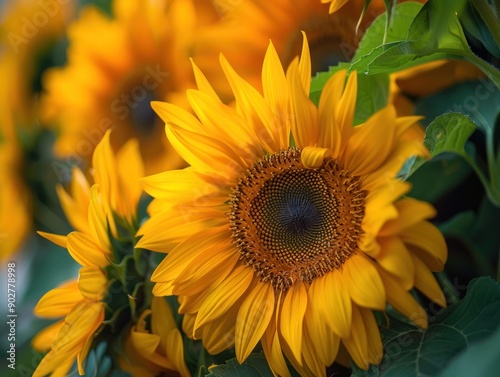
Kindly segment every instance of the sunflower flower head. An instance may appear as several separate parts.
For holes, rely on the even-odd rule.
[[[223,21],[206,27],[196,36],[194,53],[196,61],[223,99],[232,97],[233,93],[227,84],[224,73],[218,63],[218,56],[221,51],[227,59],[244,79],[257,89],[261,89],[260,67],[268,45],[271,39],[283,65],[287,67],[293,59],[301,51],[302,39],[301,31],[305,31],[309,38],[312,73],[326,71],[340,61],[350,61],[367,25],[384,10],[383,0],[372,0],[370,9],[359,28],[357,24],[364,5],[364,0],[354,0],[334,14],[328,14],[328,4],[323,4],[318,0],[276,0],[272,2],[264,0],[249,0],[239,2],[232,2],[220,10],[224,15]],[[215,2],[223,5],[224,0]]]
[[[285,74],[274,46],[269,44],[262,69],[262,93],[255,89],[238,75],[222,55],[220,61],[236,100],[236,107],[225,106],[199,69],[194,66],[198,89],[188,91],[188,99],[196,116],[172,104],[154,102],[154,109],[166,123],[166,134],[171,144],[191,166],[185,169],[165,172],[142,179],[144,189],[155,198],[149,208],[151,217],[141,228],[138,246],[168,254],[152,274],[156,296],[178,295],[181,303],[179,311],[185,314],[183,326],[188,335],[202,340],[208,351],[215,354],[234,346],[238,361],[243,362],[259,342],[273,371],[279,375],[290,376],[286,359],[303,375],[324,375],[327,366],[335,361],[340,346],[345,348],[357,365],[364,369],[381,361],[382,343],[372,309],[384,311],[388,303],[419,326],[427,327],[427,314],[409,292],[414,286],[432,300],[444,305],[444,297],[431,271],[440,271],[447,257],[447,249],[441,233],[427,220],[436,214],[430,205],[404,196],[411,187],[395,177],[407,157],[428,155],[422,140],[411,136],[419,117],[398,117],[392,104],[383,108],[360,125],[353,127],[357,88],[357,74],[343,71],[333,75],[324,88],[317,108],[308,97],[311,75],[311,63],[307,41],[304,36],[301,57],[293,60]]]
[[[130,139],[115,156],[111,147],[109,130],[96,148],[93,158],[94,182],[91,186],[85,176],[78,168],[74,168],[69,191],[58,186],[58,196],[69,221],[76,230],[65,236],[39,232],[43,236],[58,245],[66,248],[75,261],[81,265],[77,279],[50,291],[41,298],[35,309],[36,315],[48,318],[65,318],[40,332],[33,341],[34,348],[40,351],[48,351],[35,371],[34,376],[44,376],[50,373],[66,375],[76,360],[79,374],[85,374],[85,360],[89,352],[99,344],[106,343],[106,353],[117,363],[120,350],[125,348],[121,334],[127,334],[135,323],[142,323],[140,317],[151,305],[151,286],[148,278],[150,274],[149,253],[135,248],[135,234],[138,228],[137,209],[142,190],[138,181],[144,170],[140,156],[137,141]],[[170,340],[170,347],[179,347],[177,337]],[[184,365],[179,361],[169,365],[171,370],[176,370],[175,365]]]
[[[40,90],[41,65],[53,64],[51,58],[54,48],[63,34],[65,22],[72,10],[72,3],[60,4],[56,2],[49,5],[35,0],[1,2],[2,16],[0,20],[0,83],[0,105],[2,109],[0,116],[0,180],[2,184],[0,188],[0,259],[5,260],[20,250],[32,227],[33,209],[33,196],[28,187],[31,183],[26,171],[30,171],[29,164],[33,162],[31,157],[39,133],[37,125],[37,100]]]
[[[163,131],[149,105],[151,100],[164,100],[181,105],[185,103],[184,91],[195,84],[189,66],[189,54],[191,39],[199,24],[209,23],[216,18],[215,10],[210,11],[211,2],[207,1],[198,2],[178,0],[164,1],[121,0],[111,2],[111,18],[94,6],[88,6],[82,9],[80,17],[68,27],[68,62],[64,67],[50,70],[44,77],[45,95],[42,99],[43,118],[55,126],[59,134],[55,147],[56,154],[61,157],[78,156],[83,164],[90,160],[95,147],[107,129],[114,129],[113,147],[115,151],[131,138],[138,138],[141,153],[148,173],[181,166],[182,162],[165,140],[159,137]]]

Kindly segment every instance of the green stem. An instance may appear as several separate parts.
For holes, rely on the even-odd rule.
[[[445,272],[443,271],[436,273],[437,280],[439,281],[439,282],[447,299],[447,301],[451,304],[456,303],[460,301],[460,298],[458,293],[455,287],[449,279]]]
[[[482,59],[478,57],[474,54],[469,52],[469,53],[464,54],[464,57],[470,61],[478,67],[485,73],[486,73],[496,86],[500,89],[500,71]]]
[[[460,155],[469,163],[469,164],[473,169],[481,182],[486,191],[488,197],[492,203],[496,206],[500,207],[500,192],[497,192],[488,179],[484,173],[475,162],[471,157],[464,153]],[[488,165],[490,165],[490,157],[488,157]]]
[[[496,279],[500,284],[500,246],[499,249],[498,255],[497,270],[497,275]]]

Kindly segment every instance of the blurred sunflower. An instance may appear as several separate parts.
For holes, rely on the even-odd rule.
[[[82,10],[80,18],[69,27],[68,64],[63,68],[50,71],[44,78],[44,87],[47,92],[43,102],[44,119],[56,125],[59,135],[55,148],[56,154],[66,157],[77,156],[83,162],[90,159],[93,150],[107,129],[114,129],[114,150],[132,137],[138,138],[141,152],[148,173],[180,166],[182,161],[165,139],[160,137],[162,130],[150,107],[150,100],[164,100],[181,105],[185,103],[185,90],[194,84],[189,65],[191,40],[199,26],[215,20],[217,16],[209,0],[184,1],[180,0],[158,1],[122,0],[112,2],[112,19],[95,7],[89,6]]]
[[[0,83],[0,105],[2,109],[0,116],[0,179],[2,183],[0,190],[0,260],[4,260],[18,250],[32,226],[33,200],[28,190],[25,163],[28,148],[32,147],[39,131],[37,116],[38,105],[37,100],[41,86],[40,77],[44,69],[56,63],[54,55],[59,39],[63,36],[66,22],[72,13],[73,3],[60,4],[55,1],[22,0],[24,1],[9,1],[4,5],[0,25]]]
[[[22,177],[23,154],[18,139],[15,126],[12,119],[7,115],[8,108],[3,107],[5,111],[1,111],[0,120],[0,178],[2,183],[0,186],[0,260],[4,261],[18,250],[31,228],[32,222],[31,216],[32,204],[32,200],[28,190]],[[6,86],[0,87],[0,103],[5,103],[7,93]],[[0,81],[5,82],[2,78],[7,72],[0,68]]]
[[[476,80],[487,77],[481,70],[469,62],[454,60],[440,60],[418,65],[411,68],[396,72],[390,75],[390,94],[389,101],[395,105],[399,115],[409,115],[414,114],[414,104],[416,100],[435,94],[448,88],[463,82]]]
[[[328,5],[322,3],[318,0],[307,0],[303,1],[287,0],[270,1],[260,0],[245,0],[238,2],[220,0],[215,2],[219,11],[224,17],[223,21],[205,28],[196,38],[195,51],[195,62],[210,80],[218,92],[230,99],[231,93],[224,75],[217,62],[219,53],[223,53],[230,63],[235,67],[245,80],[257,88],[261,88],[260,75],[262,62],[269,40],[272,40],[284,67],[287,67],[294,57],[301,51],[301,31],[305,31],[309,39],[312,63],[312,72],[324,71],[342,61],[350,61],[366,27],[374,18],[385,10],[383,0],[373,0],[357,33],[356,26],[364,5],[365,0],[356,0],[352,1],[335,14],[328,14]]]
[[[155,296],[178,295],[181,303],[179,311],[185,314],[183,326],[189,335],[201,339],[210,353],[217,353],[234,345],[238,361],[242,363],[260,341],[273,372],[285,376],[289,375],[283,354],[302,375],[325,375],[325,367],[334,362],[341,342],[358,366],[364,369],[381,361],[382,343],[372,310],[384,310],[387,302],[421,327],[427,326],[426,314],[409,292],[414,286],[432,300],[444,305],[444,296],[431,271],[440,271],[447,257],[447,249],[442,235],[427,219],[435,215],[434,209],[426,203],[403,197],[410,185],[395,178],[404,161],[411,156],[428,154],[421,140],[408,135],[420,117],[398,117],[392,104],[372,115],[364,124],[352,128],[357,92],[357,75],[351,74],[344,87],[346,71],[338,72],[326,84],[317,109],[308,97],[311,75],[309,48],[304,37],[301,59],[293,60],[285,75],[276,50],[270,44],[265,57],[262,75],[263,96],[237,74],[223,56],[221,64],[236,99],[236,109],[223,105],[204,75],[194,66],[198,89],[188,91],[188,99],[198,119],[177,105],[156,102],[153,107],[167,124],[166,133],[171,143],[191,167],[143,178],[143,188],[155,198],[150,206],[151,218],[140,228],[138,247],[169,253],[152,275]]]
[[[40,351],[48,351],[35,371],[34,376],[57,375],[67,375],[76,358],[80,375],[84,373],[84,362],[89,352],[97,341],[109,344],[110,352],[114,359],[119,357],[113,353],[124,347],[121,332],[129,333],[139,313],[145,313],[150,306],[151,286],[148,279],[152,269],[148,264],[148,252],[139,252],[134,248],[136,231],[138,227],[137,208],[142,191],[138,179],[144,175],[137,140],[129,140],[115,156],[112,151],[109,130],[96,148],[93,159],[95,185],[90,186],[82,172],[77,168],[73,168],[73,175],[69,194],[59,185],[58,194],[66,215],[76,231],[64,236],[39,232],[42,236],[67,249],[71,256],[82,266],[77,279],[50,291],[41,298],[35,309],[35,315],[48,318],[65,317],[33,338],[33,347]],[[167,341],[174,353],[168,351],[162,358],[166,360],[158,365],[166,370],[186,370],[182,355],[178,349],[180,336],[160,333],[159,337],[168,336],[162,342]],[[137,347],[145,346],[140,335],[138,340],[132,340]],[[144,315],[137,323],[137,331],[142,332]],[[157,303],[161,314],[168,310]],[[152,332],[157,333],[159,328],[154,324]],[[166,357],[180,357],[172,361]],[[164,327],[171,332],[174,328]],[[153,313],[159,311],[153,307]]]

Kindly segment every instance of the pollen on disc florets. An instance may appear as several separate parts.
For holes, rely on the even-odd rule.
[[[357,249],[357,243],[362,232],[361,223],[364,216],[364,202],[366,194],[361,188],[359,178],[342,169],[336,159],[328,158],[316,169],[305,168],[301,162],[301,150],[290,148],[268,156],[254,163],[240,179],[238,185],[234,188],[229,202],[231,209],[228,214],[233,238],[244,263],[252,267],[261,281],[271,283],[277,290],[286,290],[298,279],[310,283],[315,279],[334,269],[339,268]]]

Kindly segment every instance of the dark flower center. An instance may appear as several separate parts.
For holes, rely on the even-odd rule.
[[[293,148],[267,157],[255,163],[240,180],[231,197],[229,218],[231,223],[232,234],[244,263],[253,267],[261,281],[270,281],[276,289],[286,290],[298,279],[311,283],[317,277],[321,276],[335,268],[339,268],[357,249],[357,242],[362,232],[361,225],[364,214],[364,204],[365,192],[360,189],[359,179],[340,168],[336,160],[328,157],[318,169],[308,169],[303,166],[300,159],[301,151]]]

